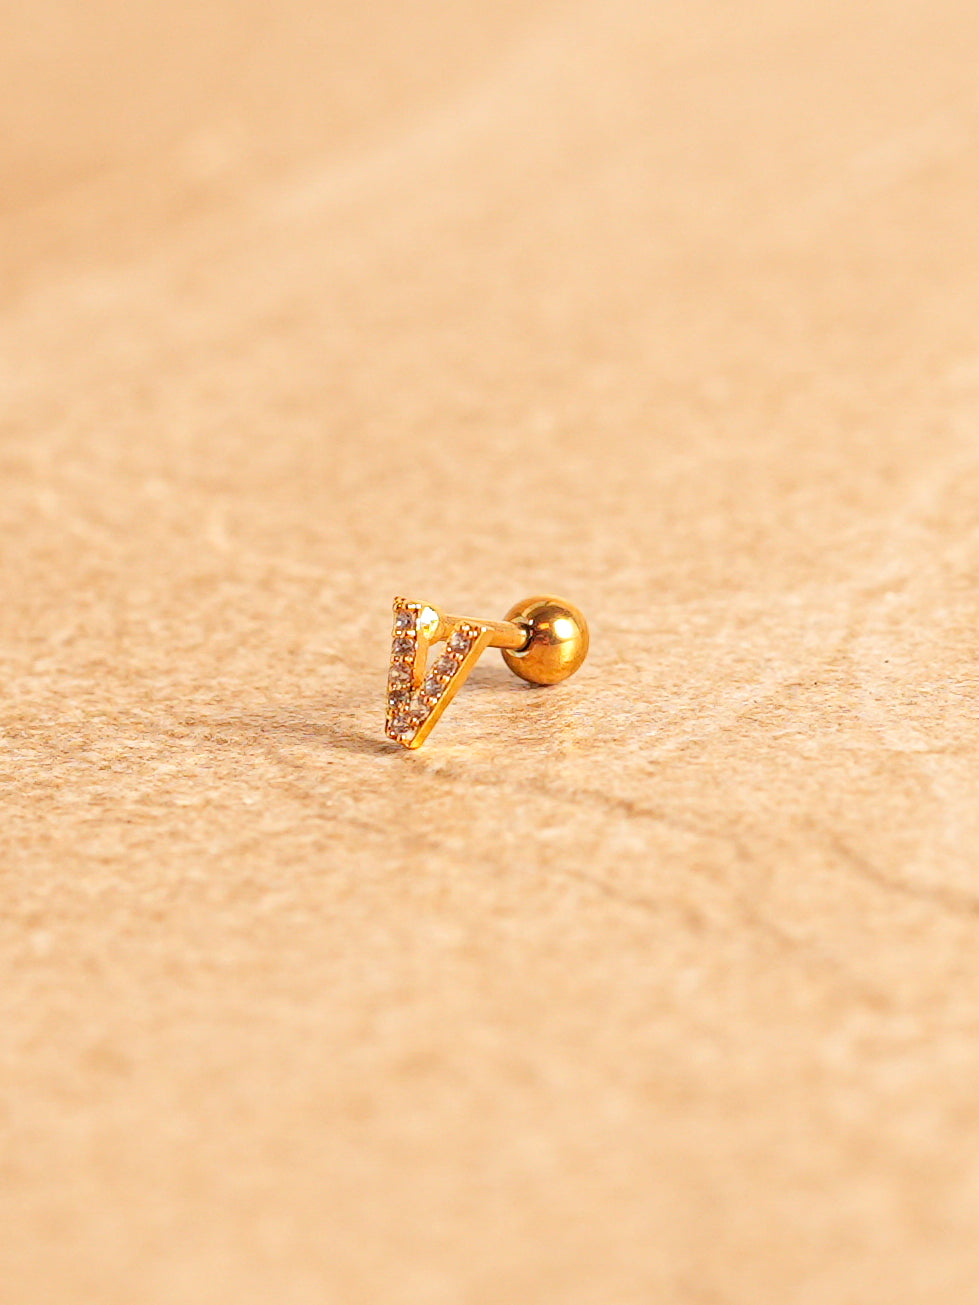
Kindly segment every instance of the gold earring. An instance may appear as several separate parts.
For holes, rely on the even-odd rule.
[[[386,735],[411,750],[422,746],[486,647],[500,647],[505,662],[516,675],[535,685],[554,685],[574,673],[584,661],[589,645],[588,626],[580,610],[564,600],[551,596],[538,596],[515,604],[502,622],[448,616],[433,606],[400,598],[394,601],[394,626],[387,702]],[[428,667],[430,646],[444,641],[446,650]]]

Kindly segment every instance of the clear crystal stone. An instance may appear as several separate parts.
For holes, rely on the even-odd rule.
[[[431,607],[426,605],[421,610],[418,617],[418,627],[421,633],[427,638],[431,639],[437,633],[440,622],[439,613]]]
[[[415,651],[415,644],[414,640],[401,635],[393,640],[392,651],[394,656],[403,657],[408,657],[413,655]]]
[[[394,629],[399,632],[403,631],[414,630],[416,621],[415,614],[406,610],[401,610],[395,613],[394,622]]]
[[[400,665],[395,665],[391,667],[389,674],[389,684],[392,688],[401,687],[407,687],[411,681],[411,674],[408,668]]]
[[[456,659],[444,653],[435,663],[432,668],[431,674],[439,680],[445,680],[451,677],[457,668],[458,664]]]
[[[456,631],[450,638],[447,646],[449,651],[459,653],[467,652],[471,644],[471,637],[466,633],[462,631]]]

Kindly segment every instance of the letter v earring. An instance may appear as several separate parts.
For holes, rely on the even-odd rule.
[[[511,670],[526,681],[539,685],[554,685],[574,673],[584,661],[589,645],[588,626],[580,610],[564,600],[551,596],[539,596],[517,603],[500,622],[450,616],[430,605],[398,598],[394,602],[394,627],[387,695],[386,735],[411,750],[422,746],[486,647],[498,647]],[[446,646],[442,654],[428,666],[430,646],[443,642]]]

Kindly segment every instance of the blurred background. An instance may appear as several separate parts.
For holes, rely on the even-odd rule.
[[[4,1305],[514,1305],[966,1305],[979,1299],[979,937],[979,740],[975,636],[979,614],[979,17],[974,0],[277,0],[0,0],[0,1302]],[[398,593],[472,616],[498,617],[522,596],[550,590],[582,606],[593,626],[590,660],[568,684],[535,694],[486,658],[420,754],[404,757],[382,738],[391,599]]]
[[[32,6],[3,7],[2,187],[4,216],[14,229],[6,242],[5,280],[15,276],[19,257],[96,247],[107,218],[125,213],[124,236],[135,240],[142,223],[183,218],[221,200],[248,179],[274,175],[321,151],[363,148],[417,113],[438,106],[511,45],[546,6],[529,0],[509,0],[493,6],[476,3],[403,5],[376,0],[359,7],[330,3],[237,4],[121,4],[102,0],[86,5],[44,0]],[[51,207],[70,195],[72,232],[60,231]],[[99,193],[125,176],[125,196]]]

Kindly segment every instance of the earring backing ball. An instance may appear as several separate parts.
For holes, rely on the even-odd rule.
[[[521,626],[529,632],[526,644],[519,650],[502,649],[502,655],[507,665],[516,675],[532,684],[551,685],[568,678],[583,664],[589,648],[589,634],[587,622],[579,609],[565,600],[554,596],[537,596],[519,602],[510,609],[505,619]]]

